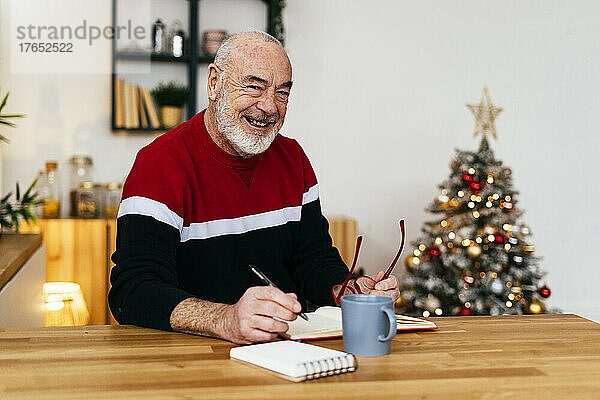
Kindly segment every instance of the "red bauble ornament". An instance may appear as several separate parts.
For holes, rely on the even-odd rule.
[[[474,179],[472,175],[464,174],[463,176],[463,180],[465,183],[468,182],[473,182]]]
[[[438,256],[440,255],[440,251],[438,249],[434,248],[432,248],[431,250],[430,248],[429,254],[432,256]]]
[[[481,189],[481,184],[477,182],[472,182],[470,185],[471,190],[476,191]]]
[[[495,242],[499,243],[503,243],[504,241],[504,237],[500,235],[495,235]]]
[[[469,316],[472,315],[472,312],[470,308],[462,307],[461,311],[460,309],[460,314],[465,316]]]
[[[544,298],[548,298],[551,294],[551,290],[545,285],[539,289],[538,292],[539,295]]]

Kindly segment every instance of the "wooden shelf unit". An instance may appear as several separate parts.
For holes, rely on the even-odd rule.
[[[105,219],[39,219],[39,226],[21,225],[21,233],[42,233],[42,240],[46,247],[46,282],[59,281],[74,282],[80,284],[90,315],[89,325],[100,325],[110,323],[116,324],[108,308],[107,295],[110,288],[110,271],[114,265],[110,258],[115,249],[116,241],[116,221]]]

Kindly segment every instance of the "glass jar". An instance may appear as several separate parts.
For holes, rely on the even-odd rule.
[[[107,186],[105,203],[104,204],[104,214],[105,218],[113,219],[117,217],[121,197],[122,185],[119,183],[109,183]]]
[[[78,206],[76,196],[78,190],[83,182],[88,182],[92,181],[92,169],[93,163],[90,157],[82,155],[76,155],[71,158],[69,162],[71,166],[70,183],[70,216],[78,216]]]
[[[184,52],[185,39],[184,38],[184,32],[181,26],[182,25],[179,20],[175,20],[169,36],[169,48],[170,54],[174,57],[178,58],[183,56]]]
[[[153,23],[152,30],[152,42],[153,52],[159,54],[166,53],[167,47],[167,35],[165,26],[163,22],[158,18],[154,24]]]
[[[105,205],[107,189],[107,184],[105,183],[94,183],[93,185],[94,191],[98,200],[98,217],[103,219],[104,215]]]
[[[47,176],[45,170],[39,170],[36,179],[36,184],[34,190],[38,193],[39,197],[43,198],[44,197],[42,192],[47,184]],[[43,205],[38,205],[31,207],[32,211],[37,218],[43,218]]]
[[[48,161],[46,164],[46,170],[44,174],[40,176],[42,178],[42,182],[40,186],[39,193],[41,197],[46,199],[46,203],[42,207],[42,217],[46,219],[56,218],[60,218],[60,188],[57,167],[58,165],[56,161]]]
[[[82,218],[98,218],[100,209],[99,206],[99,200],[94,189],[94,186],[92,182],[83,182],[77,190],[76,193],[77,217]]]

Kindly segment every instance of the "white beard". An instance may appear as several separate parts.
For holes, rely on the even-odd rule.
[[[244,158],[248,158],[266,151],[274,140],[283,124],[283,117],[275,124],[270,132],[263,136],[250,134],[245,132],[230,105],[228,101],[228,94],[225,86],[225,82],[223,82],[215,103],[215,117],[218,131],[223,134],[225,138],[239,155]]]

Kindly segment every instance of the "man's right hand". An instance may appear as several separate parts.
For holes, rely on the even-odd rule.
[[[274,318],[289,321],[294,321],[301,310],[301,306],[295,293],[284,293],[279,289],[268,286],[249,287],[236,304],[227,307],[223,316],[225,320],[223,326],[224,332],[220,333],[222,337],[235,343],[244,344],[273,340],[279,333],[287,332],[288,324]]]

